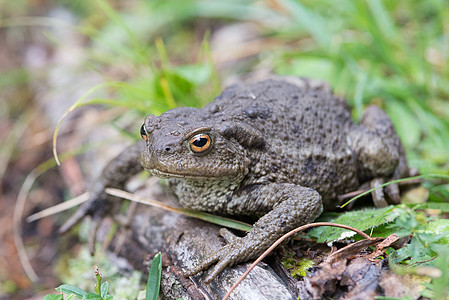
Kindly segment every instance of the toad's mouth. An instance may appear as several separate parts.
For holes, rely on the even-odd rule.
[[[217,177],[212,176],[208,176],[192,174],[188,174],[182,173],[184,174],[177,173],[173,173],[160,170],[156,169],[144,169],[154,176],[164,179],[176,178],[187,179],[213,179]]]
[[[151,174],[160,178],[169,179],[171,178],[199,180],[236,180],[236,178],[242,179],[248,172],[248,168],[240,164],[227,164],[221,161],[212,161],[200,162],[197,160],[187,160],[180,158],[174,158],[170,157],[160,160],[154,155],[150,155],[146,150],[141,157],[141,165]]]

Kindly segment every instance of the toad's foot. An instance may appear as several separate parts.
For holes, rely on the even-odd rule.
[[[245,238],[241,238],[234,235],[225,229],[220,230],[220,235],[229,243],[192,268],[183,274],[188,277],[198,274],[199,272],[207,270],[211,265],[216,264],[207,275],[203,281],[208,284],[220,274],[227,266],[231,266],[248,260],[258,255],[252,244],[245,241]]]
[[[370,183],[370,188],[378,188],[371,192],[373,200],[374,205],[378,208],[380,208],[388,206],[388,203],[386,199],[385,194],[386,193],[391,203],[396,204],[400,204],[400,193],[398,184],[394,183],[387,185],[384,189],[379,187],[384,183],[384,179],[380,178],[375,178]]]

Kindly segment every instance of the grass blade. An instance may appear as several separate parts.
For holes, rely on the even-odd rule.
[[[146,300],[158,300],[159,293],[160,289],[161,273],[161,254],[159,251],[159,253],[155,255],[151,264],[146,288]]]
[[[129,200],[135,202],[160,208],[178,213],[184,215],[192,217],[199,219],[222,226],[243,231],[250,231],[252,227],[248,224],[238,221],[223,217],[222,217],[207,213],[185,208],[177,208],[169,206],[161,202],[144,198],[140,196],[129,193],[118,189],[112,188],[106,188],[106,193],[111,195]]]
[[[296,23],[302,25],[322,48],[329,48],[331,44],[331,36],[327,29],[323,25],[323,23],[319,15],[316,14],[298,1],[290,0],[282,0],[278,2],[283,6],[290,12],[294,19]]]

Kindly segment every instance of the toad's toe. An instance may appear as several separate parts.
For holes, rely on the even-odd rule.
[[[383,189],[379,187],[385,182],[382,178],[375,178],[377,179],[373,179],[370,183],[370,188],[377,188],[377,189],[371,192],[374,204],[377,208],[387,207],[388,205],[387,201],[386,201]]]

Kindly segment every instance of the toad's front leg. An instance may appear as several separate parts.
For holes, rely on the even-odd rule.
[[[253,228],[247,235],[242,238],[237,238],[208,257],[202,262],[185,273],[185,276],[191,276],[209,268],[213,263],[215,265],[204,280],[208,284],[226,267],[253,259],[261,254],[280,237],[287,232],[297,227],[314,221],[322,212],[322,204],[321,197],[315,190],[291,184],[271,184],[262,186],[251,191],[238,206],[235,206],[235,213],[246,213],[248,214],[272,209],[262,217],[254,224]]]

